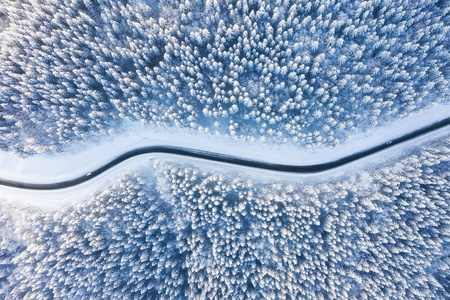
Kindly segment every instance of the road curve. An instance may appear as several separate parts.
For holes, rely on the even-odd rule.
[[[22,189],[35,190],[54,190],[66,188],[74,186],[90,180],[118,164],[130,158],[140,155],[154,153],[170,154],[203,159],[212,161],[267,170],[278,171],[290,173],[317,173],[327,171],[344,165],[373,154],[407,141],[445,127],[449,127],[450,133],[450,118],[445,119],[386,142],[341,158],[333,161],[322,163],[307,165],[291,165],[271,163],[252,160],[210,152],[187,148],[171,146],[151,146],[139,148],[129,151],[117,157],[108,163],[82,176],[68,180],[54,183],[42,184],[21,182],[4,179],[0,179],[0,185]]]

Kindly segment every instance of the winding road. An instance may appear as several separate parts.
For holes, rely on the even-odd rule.
[[[72,179],[64,181],[52,183],[28,183],[4,179],[0,179],[0,185],[22,189],[33,190],[54,190],[72,187],[90,180],[106,171],[130,158],[145,154],[154,153],[160,153],[177,155],[236,165],[268,170],[285,172],[290,173],[318,173],[330,170],[342,166],[399,144],[443,128],[448,127],[450,133],[450,118],[447,118],[389,141],[355,153],[332,161],[322,163],[306,165],[293,165],[272,163],[253,160],[189,148],[170,146],[151,146],[138,148],[127,152],[117,157],[106,164],[82,176]]]

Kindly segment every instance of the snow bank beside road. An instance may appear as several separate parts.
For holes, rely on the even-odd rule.
[[[93,193],[97,193],[114,184],[128,172],[140,172],[151,175],[151,171],[154,166],[152,160],[156,159],[175,162],[194,166],[206,171],[220,173],[236,173],[240,177],[258,178],[267,182],[279,181],[292,182],[299,184],[313,184],[328,183],[334,180],[338,180],[343,176],[365,173],[380,166],[391,164],[413,148],[448,137],[449,133],[447,128],[443,128],[389,148],[340,167],[325,172],[310,174],[297,174],[257,169],[215,162],[194,158],[155,153],[142,155],[131,158],[84,183],[72,187],[55,190],[42,191],[18,189],[0,185],[0,201],[5,201],[17,206],[34,207],[50,210],[56,210],[82,202],[89,199]]]
[[[291,145],[287,146],[264,145],[259,142],[245,143],[223,138],[195,133],[185,130],[150,128],[137,123],[131,123],[123,130],[123,134],[113,137],[105,138],[100,142],[80,145],[68,148],[62,153],[37,155],[32,157],[22,158],[6,152],[0,152],[0,178],[17,181],[39,183],[50,183],[62,181],[81,176],[105,164],[121,154],[134,149],[146,146],[163,145],[183,147],[212,152],[272,163],[302,165],[321,163],[334,160],[355,153],[382,143],[388,142],[392,139],[434,123],[450,116],[450,104],[439,104],[432,108],[412,115],[406,119],[397,120],[386,126],[376,128],[367,134],[359,133],[355,134],[345,143],[335,148],[303,149]]]

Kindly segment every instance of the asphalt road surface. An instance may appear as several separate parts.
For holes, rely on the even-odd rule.
[[[317,173],[327,171],[347,164],[407,141],[445,127],[449,127],[450,133],[450,118],[448,118],[430,125],[384,143],[370,148],[341,158],[333,161],[323,163],[307,165],[292,165],[278,164],[252,160],[204,151],[186,148],[170,146],[153,146],[138,148],[125,153],[117,157],[105,165],[82,176],[69,180],[55,183],[43,184],[29,183],[0,179],[0,185],[23,189],[36,190],[53,190],[71,187],[82,183],[88,181],[120,163],[130,158],[140,155],[154,153],[160,153],[177,155],[202,159],[217,162],[268,170],[278,171],[290,173]]]

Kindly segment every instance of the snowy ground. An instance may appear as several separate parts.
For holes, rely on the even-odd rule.
[[[403,119],[394,121],[387,126],[376,128],[367,134],[359,133],[354,134],[347,142],[334,148],[302,149],[297,146],[289,145],[282,146],[264,145],[258,142],[247,143],[175,129],[165,129],[144,127],[138,123],[129,123],[123,134],[114,137],[105,138],[98,143],[78,145],[67,149],[62,153],[37,155],[32,157],[22,158],[6,152],[0,152],[0,178],[23,182],[40,183],[52,183],[79,177],[105,164],[121,154],[133,149],[146,146],[164,145],[184,147],[273,163],[303,165],[331,161],[385,142],[450,116],[450,104],[439,104],[432,108]]]
[[[274,149],[266,150],[255,145],[238,148],[233,144],[225,148],[225,143],[220,144],[204,143],[211,137],[189,136],[181,138],[181,132],[177,135],[172,132],[165,136],[163,132],[158,132],[149,137],[150,133],[144,138],[139,139],[138,135],[121,136],[104,144],[97,145],[92,149],[70,155],[47,156],[40,162],[38,157],[22,159],[14,157],[7,157],[3,153],[1,174],[3,178],[36,182],[53,182],[83,174],[127,150],[145,145],[160,144],[166,144],[188,147],[274,162],[303,164],[321,162],[335,159],[391,139],[449,116],[449,105],[438,107],[403,120],[393,122],[390,126],[374,130],[371,135],[360,140],[355,136],[348,144],[334,149],[322,149],[310,152],[298,150],[287,155],[286,149],[279,150],[278,155]],[[148,154],[132,158],[118,165],[97,177],[82,184],[69,188],[52,191],[32,191],[0,186],[0,199],[26,206],[35,206],[46,209],[58,209],[87,199],[91,193],[97,192],[107,185],[115,183],[125,172],[143,169],[148,170],[153,164],[152,159],[176,160],[181,163],[191,163],[198,167],[229,172],[238,171],[241,176],[256,176],[269,180],[283,180],[308,183],[319,182],[355,172],[367,171],[378,165],[394,160],[416,147],[449,135],[448,128],[444,128],[385,150],[339,168],[318,174],[291,174],[279,172],[258,170],[246,167],[231,166],[226,164],[165,154]],[[5,170],[5,165],[16,166],[10,174]],[[84,163],[85,159],[88,163],[88,168]],[[46,172],[47,168],[54,173]],[[46,174],[41,178],[38,174]],[[168,140],[176,137],[180,139]],[[68,176],[62,172],[69,172]]]

